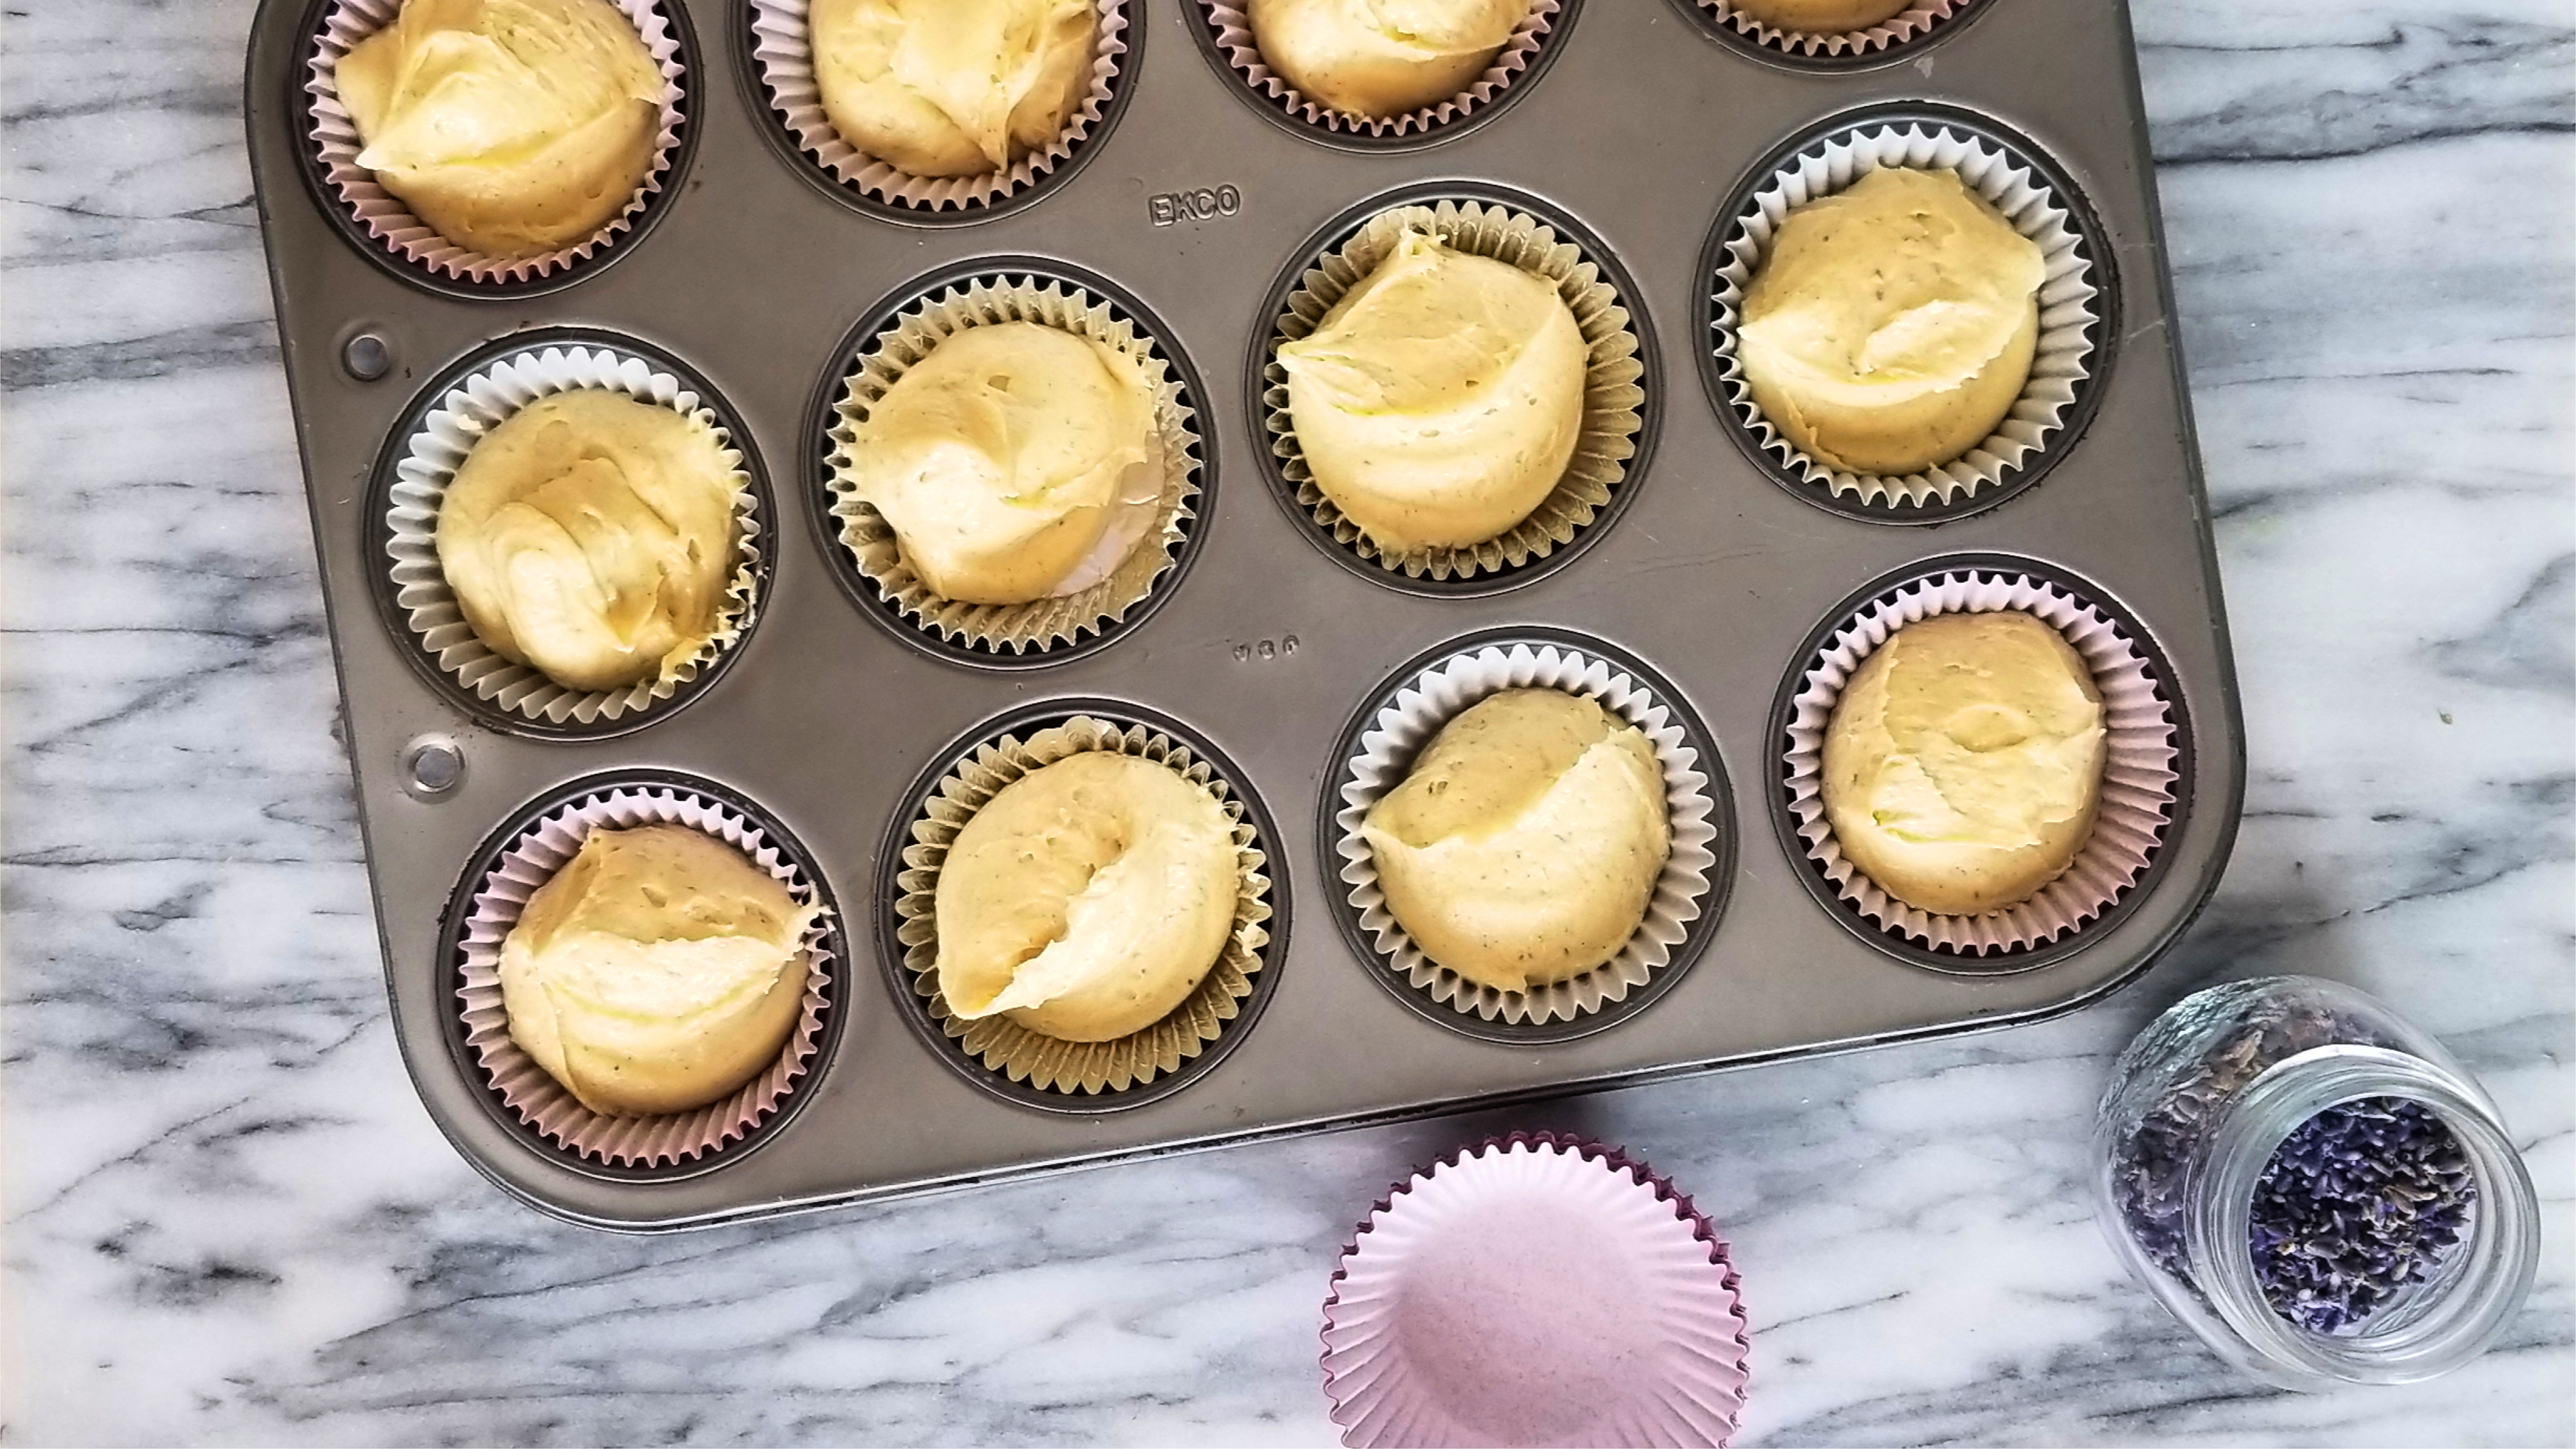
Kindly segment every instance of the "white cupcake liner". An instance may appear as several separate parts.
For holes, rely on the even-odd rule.
[[[1446,200],[1398,205],[1376,214],[1302,273],[1275,320],[1264,367],[1263,422],[1282,476],[1294,491],[1296,501],[1337,544],[1390,573],[1442,581],[1499,573],[1545,559],[1593,524],[1624,483],[1644,425],[1644,348],[1625,301],[1601,264],[1538,217],[1491,202]],[[1555,282],[1589,346],[1582,423],[1573,454],[1555,488],[1524,519],[1495,538],[1470,546],[1387,553],[1347,518],[1315,482],[1295,433],[1286,371],[1276,355],[1279,345],[1309,336],[1331,309],[1391,253],[1405,229],[1419,226],[1456,250],[1509,263]]]
[[[894,909],[904,965],[922,1007],[942,1033],[987,1070],[1066,1096],[1113,1094],[1167,1076],[1204,1053],[1225,1031],[1236,1028],[1263,962],[1272,912],[1267,858],[1245,803],[1225,776],[1183,744],[1157,730],[1079,715],[1023,738],[1009,733],[979,745],[953,766],[922,802],[902,852]],[[960,1020],[937,986],[936,890],[948,850],[968,820],[1006,786],[1045,766],[1085,751],[1107,751],[1155,761],[1209,791],[1232,821],[1239,866],[1235,925],[1215,965],[1188,998],[1158,1022],[1127,1036],[1104,1042],[1068,1042],[1035,1032],[1002,1015]]]
[[[1613,1149],[1548,1133],[1514,1134],[1453,1155],[1395,1187],[1360,1226],[1337,1266],[1324,1310],[1322,1368],[1333,1420],[1352,1449],[1486,1444],[1725,1445],[1734,1432],[1747,1386],[1750,1349],[1739,1280],[1723,1237],[1674,1185]]]
[[[671,823],[697,829],[739,850],[807,904],[816,900],[815,883],[753,823],[731,808],[676,786],[612,787],[554,809],[511,841],[475,890],[460,943],[461,979],[457,1000],[467,1039],[488,1085],[522,1121],[567,1153],[621,1167],[678,1165],[725,1148],[771,1118],[815,1064],[824,1017],[830,1008],[831,919],[820,910],[803,938],[808,968],[801,1016],[776,1062],[723,1100],[684,1113],[622,1118],[593,1112],[510,1038],[499,976],[502,947],[532,894],[572,859],[591,830]]]
[[[2096,266],[2072,212],[2043,177],[1987,140],[1936,122],[1864,123],[1829,135],[1789,160],[1728,223],[1724,262],[1714,277],[1715,349],[1727,405],[1761,448],[1807,483],[1875,505],[1917,507],[1956,500],[1993,487],[2055,445],[2099,352]],[[1792,211],[1818,198],[1841,192],[1872,171],[1888,167],[1955,170],[1967,188],[1991,203],[2018,232],[2039,245],[2046,269],[2039,293],[2040,331],[2031,370],[2020,397],[1994,433],[1963,456],[1927,470],[1898,477],[1836,470],[1799,448],[1761,413],[1738,355],[1738,327],[1743,299],[1778,230]]]
[[[1529,70],[1547,42],[1563,10],[1560,0],[1533,0],[1528,14],[1509,36],[1489,67],[1462,91],[1448,99],[1390,118],[1369,118],[1336,111],[1306,96],[1268,66],[1257,45],[1246,6],[1225,0],[1192,0],[1202,13],[1218,49],[1237,76],[1257,94],[1303,122],[1330,133],[1362,135],[1382,141],[1426,137],[1489,106]]]
[[[1777,28],[1746,14],[1734,0],[1695,0],[1698,6],[1746,38],[1762,46],[1806,57],[1859,57],[1883,52],[1923,37],[1967,9],[1974,0],[1917,0],[1901,13],[1877,25],[1854,31],[1834,33],[1800,32]]]
[[[397,603],[421,648],[470,695],[528,719],[554,725],[607,725],[668,699],[710,667],[749,627],[755,615],[761,551],[758,500],[729,432],[688,383],[642,359],[600,345],[536,344],[486,364],[454,385],[407,438],[389,494],[387,551]],[[447,488],[473,446],[494,427],[540,397],[587,388],[617,392],[692,417],[712,430],[731,465],[737,558],[714,631],[695,652],[632,685],[609,691],[571,691],[529,665],[509,661],[485,644],[467,621],[440,565],[436,544],[439,511]]]
[[[622,212],[578,245],[529,258],[493,258],[450,241],[379,184],[371,170],[357,163],[364,144],[336,89],[336,68],[343,55],[396,19],[404,0],[335,0],[325,12],[306,71],[310,135],[318,151],[325,181],[359,225],[392,253],[443,278],[492,286],[533,281],[590,259],[632,229],[654,195],[662,190],[678,149],[685,93],[679,43],[657,0],[610,0],[634,25],[666,83],[653,160],[645,178]]]
[[[1102,124],[1127,50],[1125,0],[1098,0],[1090,88],[1054,142],[994,172],[964,177],[916,177],[864,152],[841,136],[824,109],[815,72],[808,24],[809,0],[749,0],[754,58],[774,122],[782,124],[801,150],[835,179],[880,203],[931,213],[967,211],[997,202],[1032,187],[1063,165]]]
[[[1033,276],[963,282],[909,305],[854,361],[837,406],[827,487],[840,543],[857,569],[904,618],[945,641],[1014,654],[1038,653],[1110,629],[1148,599],[1174,570],[1200,488],[1196,479],[1203,446],[1177,370],[1154,335],[1073,283]],[[876,401],[946,338],[971,328],[1012,320],[1052,326],[1105,344],[1132,357],[1156,384],[1154,407],[1165,477],[1154,515],[1144,534],[1098,582],[1071,594],[1012,605],[966,603],[941,597],[904,560],[895,531],[874,506],[858,497],[850,472],[857,430]],[[1097,557],[1085,560],[1078,573],[1109,562]]]
[[[1703,766],[1673,703],[1618,665],[1554,643],[1496,643],[1443,658],[1405,683],[1360,734],[1358,752],[1344,766],[1335,818],[1346,898],[1386,966],[1409,985],[1462,1014],[1527,1026],[1571,1020],[1623,1000],[1666,966],[1708,898],[1720,823]],[[1389,910],[1363,824],[1377,802],[1406,778],[1420,752],[1451,719],[1495,692],[1528,687],[1553,688],[1591,699],[1645,734],[1663,774],[1671,838],[1669,854],[1637,930],[1613,958],[1588,972],[1526,992],[1508,992],[1472,981],[1427,957]]]
[[[2046,945],[2081,929],[2113,906],[2143,874],[2160,848],[2175,811],[2179,726],[2145,653],[2111,617],[2059,586],[2030,576],[1978,568],[1931,574],[1874,601],[1837,629],[1804,674],[1793,702],[1784,765],[1789,810],[1808,857],[1850,905],[1876,925],[1922,946],[1971,958],[2000,955]],[[1822,747],[1831,713],[1849,679],[1867,657],[1903,627],[1936,614],[2022,610],[2058,630],[2086,663],[2103,702],[2107,758],[2092,832],[2067,869],[2025,903],[1972,917],[1925,912],[1890,895],[1841,853],[1826,816],[1822,793]]]

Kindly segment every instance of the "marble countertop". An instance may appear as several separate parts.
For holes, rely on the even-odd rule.
[[[2565,0],[2134,0],[2173,265],[2244,696],[2250,791],[2236,856],[2204,920],[2144,982],[2098,1008],[2043,1026],[1607,1093],[1508,1115],[1622,1142],[1693,1192],[1731,1237],[1747,1282],[1757,1366],[1741,1443],[2564,1443],[2576,1438],[2576,728],[2576,348],[2576,9]],[[53,0],[0,17],[6,528],[1,1082],[6,1137],[0,1443],[843,1442],[1329,1442],[1313,1338],[1324,1280],[1353,1220],[1395,1177],[1505,1118],[1457,1118],[1205,1154],[903,1204],[649,1239],[565,1227],[501,1196],[443,1144],[406,1081],[390,1031],[237,106],[250,0]],[[2272,1392],[2225,1369],[2120,1273],[2081,1191],[2091,1110],[2113,1053],[2155,1011],[2211,980],[2294,969],[2360,983],[2445,1039],[2483,1076],[2528,1154],[2550,1217],[2539,1289],[2493,1353],[2453,1377],[2412,1388],[2304,1396]]]

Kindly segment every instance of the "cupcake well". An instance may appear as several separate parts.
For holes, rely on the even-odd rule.
[[[2078,199],[2036,159],[2034,149],[1987,124],[1916,108],[1901,116],[1830,123],[1768,161],[1720,218],[1708,255],[1710,348],[1702,353],[1703,372],[1717,406],[1758,463],[1797,493],[1832,509],[1875,520],[1937,521],[1992,505],[2032,482],[2072,445],[2089,409],[2094,380],[2106,365],[2112,301],[2107,255]],[[1959,458],[1904,476],[1859,474],[1832,468],[1795,445],[1762,415],[1735,351],[1741,305],[1777,231],[1791,212],[1811,200],[1841,192],[1874,169],[1897,166],[1955,170],[1968,189],[1991,203],[2016,230],[2039,245],[2045,260],[2037,348],[2021,396],[1993,434]]]
[[[1402,997],[1438,1005],[1424,1015],[1472,1034],[1557,1040],[1609,1025],[1614,1018],[1586,1020],[1636,998],[1642,1003],[1691,961],[1721,909],[1733,851],[1722,766],[1671,686],[1596,648],[1535,634],[1505,635],[1486,641],[1464,641],[1398,676],[1400,683],[1358,726],[1326,820],[1327,856],[1340,861],[1341,901],[1369,950],[1366,969],[1387,973]],[[1508,992],[1470,981],[1426,956],[1388,909],[1362,825],[1376,802],[1405,779],[1420,751],[1450,720],[1493,693],[1523,687],[1547,687],[1590,698],[1644,733],[1663,772],[1671,840],[1668,857],[1637,929],[1616,956],[1592,970],[1527,992]]]
[[[1131,35],[1126,0],[1098,0],[1090,88],[1053,144],[988,174],[959,177],[916,177],[864,152],[842,137],[823,108],[808,26],[810,0],[748,0],[748,45],[771,125],[779,127],[797,155],[835,188],[895,216],[924,221],[981,219],[1000,206],[1036,193],[1051,176],[1067,169],[1096,134],[1107,129],[1136,36]]]
[[[1359,562],[1363,574],[1395,586],[1454,592],[1509,588],[1600,529],[1634,485],[1651,437],[1650,346],[1643,315],[1630,307],[1634,286],[1612,269],[1605,250],[1564,220],[1542,216],[1518,199],[1472,194],[1470,187],[1434,185],[1413,198],[1402,194],[1373,203],[1354,227],[1340,222],[1287,278],[1256,362],[1255,409],[1275,479],[1337,557]],[[1315,484],[1298,443],[1278,346],[1310,335],[1333,306],[1383,261],[1407,227],[1420,227],[1457,250],[1506,262],[1554,281],[1590,347],[1581,427],[1573,455],[1557,485],[1524,520],[1497,537],[1469,547],[1425,549],[1399,555],[1383,552]]]
[[[1258,1007],[1258,980],[1275,955],[1274,864],[1259,819],[1237,780],[1205,752],[1153,725],[1076,712],[1066,719],[995,728],[955,758],[916,800],[904,822],[889,901],[898,993],[919,1015],[942,1054],[978,1085],[1024,1103],[1064,1110],[1114,1110],[1157,1098],[1182,1084],[1183,1071],[1248,1030]],[[965,1020],[954,1016],[938,988],[936,890],[949,847],[974,813],[1009,784],[1057,760],[1092,749],[1128,754],[1165,765],[1214,794],[1233,822],[1239,880],[1234,929],[1214,966],[1188,998],[1161,1020],[1126,1037],[1095,1043],[1067,1042],[1029,1030],[1001,1015]]]
[[[494,258],[453,243],[417,216],[356,160],[365,145],[338,94],[335,69],[343,55],[397,18],[403,0],[329,0],[304,67],[307,126],[322,189],[338,205],[342,218],[393,258],[453,291],[508,294],[563,278],[607,252],[644,221],[644,214],[675,174],[687,119],[686,70],[679,33],[657,0],[609,0],[635,27],[666,83],[652,164],[622,212],[574,247],[530,258]]]
[[[436,397],[397,440],[387,461],[381,516],[391,609],[441,682],[504,721],[552,733],[600,733],[651,717],[716,669],[755,621],[765,576],[763,502],[739,437],[700,385],[666,369],[661,360],[607,339],[531,339],[475,364],[424,396]],[[531,666],[512,662],[487,647],[466,620],[441,568],[436,546],[439,509],[449,484],[478,439],[529,403],[547,395],[585,389],[614,391],[694,417],[713,431],[733,465],[736,560],[714,631],[695,652],[630,686],[610,691],[568,690]]]
[[[838,921],[792,843],[773,839],[761,823],[717,797],[675,782],[641,781],[579,792],[520,826],[501,846],[495,860],[473,881],[453,936],[457,975],[454,995],[466,1054],[503,1110],[545,1144],[576,1159],[614,1169],[645,1170],[711,1166],[778,1116],[791,1093],[820,1069],[828,1017],[834,1008]],[[807,971],[802,1012],[776,1062],[733,1093],[705,1107],[661,1117],[615,1117],[591,1111],[509,1037],[498,971],[502,946],[531,895],[572,859],[591,830],[675,823],[702,831],[739,850],[804,901],[822,906],[804,939]]]
[[[1383,147],[1430,144],[1454,134],[1471,121],[1488,117],[1515,87],[1535,79],[1535,71],[1548,54],[1550,41],[1571,23],[1578,0],[1531,0],[1530,10],[1483,73],[1465,89],[1446,100],[1389,118],[1364,117],[1336,111],[1299,92],[1285,77],[1271,70],[1259,50],[1245,3],[1228,0],[1186,0],[1199,13],[1210,48],[1264,112],[1341,144],[1363,143]]]
[[[824,479],[827,530],[837,539],[835,563],[854,570],[858,593],[873,597],[935,647],[996,662],[1047,662],[1111,635],[1173,581],[1198,510],[1207,465],[1193,395],[1178,359],[1140,311],[1094,283],[1014,268],[920,287],[853,356],[826,425]],[[1157,384],[1155,415],[1162,448],[1163,487],[1152,524],[1109,576],[1075,594],[1011,605],[963,603],[938,595],[906,565],[896,533],[873,505],[859,498],[847,474],[857,431],[872,404],[947,337],[976,326],[1018,320],[1051,326],[1105,343],[1137,360]]]
[[[1353,1449],[1482,1444],[1724,1445],[1733,1434],[1747,1384],[1747,1320],[1726,1242],[1684,1194],[1614,1148],[1545,1132],[1486,1139],[1395,1185],[1358,1228],[1338,1263],[1323,1313],[1321,1364],[1331,1417]]]
[[[1807,868],[1817,873],[1836,899],[1879,932],[1911,946],[1906,959],[1947,971],[2011,971],[2047,964],[2029,954],[2072,939],[2107,915],[2146,875],[2179,814],[2180,711],[2147,649],[2114,614],[2085,600],[2074,588],[2036,574],[1973,566],[1933,569],[1876,596],[1839,624],[1792,681],[1781,760],[1785,817]],[[2103,702],[2107,755],[2093,833],[2065,871],[2022,904],[1975,917],[1929,913],[1895,898],[1857,870],[1836,846],[1822,799],[1822,740],[1841,690],[1868,655],[1908,624],[1938,613],[2023,610],[2058,630],[2089,667]]]

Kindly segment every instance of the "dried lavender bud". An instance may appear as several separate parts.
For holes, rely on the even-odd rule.
[[[2406,1285],[2420,1280],[2462,1236],[2476,1189],[2464,1150],[2441,1118],[2418,1103],[2394,1098],[2375,1098],[2330,1108],[2305,1121],[2280,1144],[2257,1182],[2251,1205],[2250,1248],[2258,1281],[2275,1311],[2287,1321],[2317,1333],[2332,1333],[2360,1323]]]

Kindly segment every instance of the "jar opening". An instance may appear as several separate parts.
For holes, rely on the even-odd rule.
[[[2519,1157],[2488,1104],[2465,1093],[2448,1075],[2407,1054],[2379,1047],[2337,1045],[2284,1058],[2247,1085],[2210,1147],[2208,1192],[2194,1201],[2185,1226],[2190,1270],[2219,1315],[2293,1387],[2319,1387],[2332,1382],[2407,1383],[2446,1371],[2480,1352],[2527,1295],[2537,1258],[2537,1200]],[[2390,1175],[2385,1157],[2346,1174],[2325,1157],[2422,1150],[2427,1160],[2423,1181],[2452,1183],[2457,1226],[2418,1278],[2394,1283],[2361,1314],[2281,1312],[2275,1282],[2267,1282],[2257,1226],[2280,1227],[2283,1205],[2265,1198],[2266,1173],[2281,1187],[2275,1160],[2309,1154],[2310,1186],[2330,1199],[2353,1187],[2361,1198]],[[2295,1251],[2350,1253],[2349,1261],[2305,1275],[2308,1287],[2329,1291],[2368,1271],[2380,1238],[2294,1211],[2289,1220],[2310,1230],[2312,1239]],[[2403,1105],[2403,1121],[2371,1122],[2366,1110],[2397,1118],[2394,1108],[2361,1108],[2365,1102]],[[2337,1135],[2337,1123],[2370,1122],[2355,1136]],[[2409,1192],[2422,1190],[2417,1177],[2402,1173]]]

